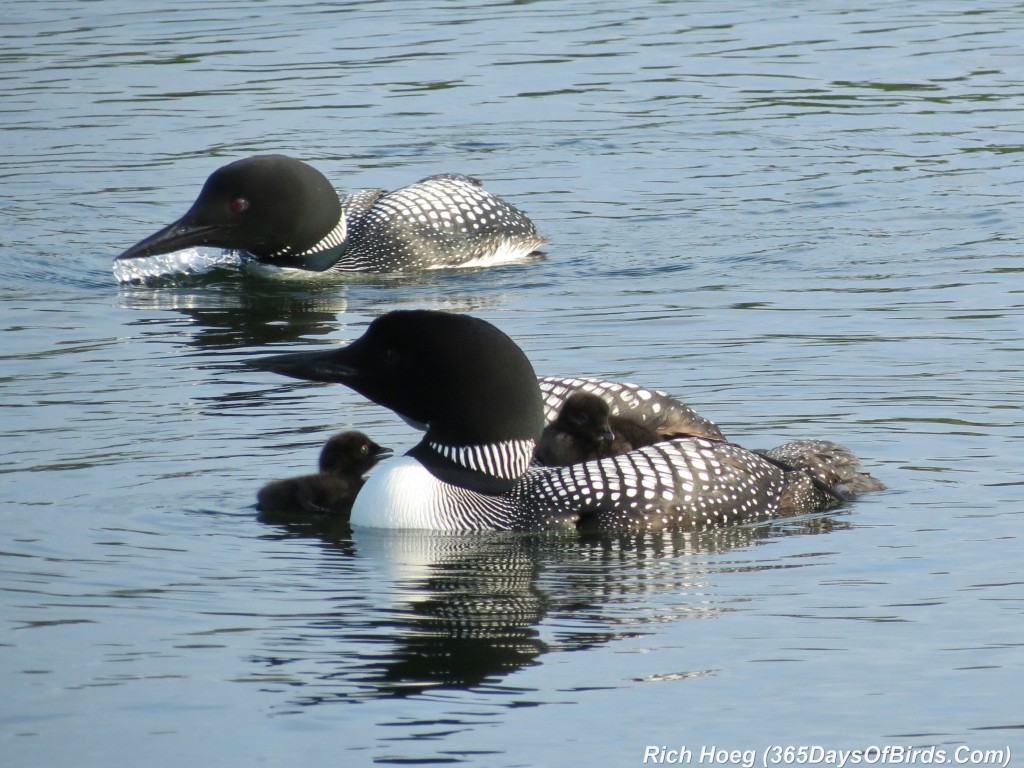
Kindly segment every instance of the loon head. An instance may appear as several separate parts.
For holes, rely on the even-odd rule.
[[[210,246],[245,251],[260,261],[273,264],[290,256],[300,256],[320,243],[338,227],[344,225],[338,195],[326,177],[308,164],[284,155],[260,155],[236,161],[217,170],[208,178],[195,202],[180,219],[136,244],[118,256],[119,260],[164,254],[194,246]],[[333,240],[336,244],[345,238],[342,231]],[[314,269],[329,266],[307,265],[299,263],[306,268]]]
[[[381,460],[392,455],[391,449],[382,447],[362,432],[354,431],[347,431],[332,436],[325,444],[319,456],[319,473],[343,476],[360,476],[365,474]]]
[[[536,375],[524,352],[505,334],[486,321],[463,315],[427,310],[392,311],[375,319],[359,339],[340,349],[279,355],[255,361],[258,367],[301,379],[341,383],[410,421],[427,425],[426,442],[456,447],[538,439],[544,427],[543,403]]]

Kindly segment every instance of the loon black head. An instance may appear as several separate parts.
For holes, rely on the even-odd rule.
[[[282,155],[262,155],[239,160],[217,170],[208,178],[198,197],[186,214],[177,221],[126,250],[116,259],[128,259],[168,253],[194,246],[210,246],[244,251],[264,262],[275,263],[275,259],[302,253],[316,246],[342,222],[341,206],[337,193],[329,181],[316,169],[296,159]]]
[[[360,338],[342,349],[272,356],[255,362],[259,367],[301,379],[342,383],[405,418],[427,426],[426,440],[449,446],[483,445],[512,440],[538,440],[544,426],[543,403],[534,369],[518,345],[490,323],[468,316],[428,310],[394,311],[375,319]]]

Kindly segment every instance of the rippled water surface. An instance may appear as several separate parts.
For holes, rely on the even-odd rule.
[[[10,0],[0,34],[3,199],[0,499],[5,535],[0,551],[0,748],[5,766],[458,764],[496,766],[642,766],[646,746],[765,750],[772,745],[885,746],[1023,750],[1022,405],[1024,14],[1014,2],[813,3],[571,2],[178,3],[172,6]],[[398,307],[447,308],[486,317],[519,340],[540,373],[599,375],[669,389],[751,448],[822,436],[848,444],[891,488],[832,514],[761,527],[655,539],[404,535],[262,524],[255,519],[254,492],[266,479],[307,472],[329,433],[353,427],[402,452],[418,438],[393,415],[343,388],[287,381],[239,365],[255,354],[349,341],[379,313]],[[505,267],[320,284],[273,281],[221,267],[178,279],[119,286],[110,269],[115,254],[183,214],[209,172],[232,159],[277,150],[311,161],[341,188],[395,187],[443,170],[469,173],[528,212],[551,241],[544,260]]]

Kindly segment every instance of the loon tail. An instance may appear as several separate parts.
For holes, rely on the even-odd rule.
[[[787,477],[788,482],[780,502],[780,512],[787,514],[798,514],[835,506],[839,503],[851,500],[864,493],[885,490],[886,485],[865,471],[857,457],[847,448],[834,442],[823,440],[796,440],[766,451],[756,452],[789,473]]]

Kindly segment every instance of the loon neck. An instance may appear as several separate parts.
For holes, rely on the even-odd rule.
[[[535,441],[531,439],[517,439],[487,444],[459,446],[446,444],[430,439],[429,435],[407,454],[421,462],[434,477],[447,483],[488,495],[499,495],[510,491],[529,466],[535,450]]]
[[[331,230],[312,246],[298,253],[292,253],[293,245],[285,246],[269,256],[270,263],[283,267],[289,267],[315,271],[325,271],[337,263],[349,246],[347,242],[348,230],[346,217],[343,211],[338,221]]]

